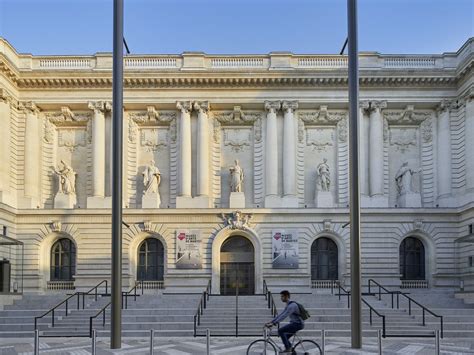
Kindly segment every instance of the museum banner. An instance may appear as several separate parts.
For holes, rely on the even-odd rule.
[[[176,268],[187,269],[197,269],[201,268],[200,237],[200,232],[196,230],[188,231],[190,230],[178,230],[176,233]]]
[[[286,269],[294,269],[298,268],[298,229],[287,229],[283,230],[272,230],[272,264],[273,268]]]

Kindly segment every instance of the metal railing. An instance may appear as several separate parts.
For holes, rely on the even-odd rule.
[[[96,300],[97,302],[99,293],[98,292],[99,287],[105,284],[105,295],[108,295],[108,281],[106,280],[102,280],[101,282],[86,292],[82,292],[82,298],[83,310],[85,307],[85,296],[94,296],[95,302]]]
[[[443,334],[444,327],[443,316],[436,314],[432,311],[415,300],[406,294],[400,291],[391,291],[387,289],[376,281],[372,279],[368,279],[368,285],[369,293],[371,293],[371,284],[378,286],[378,292],[379,300],[381,300],[381,294],[391,294],[392,304],[392,308],[394,308],[394,296],[396,296],[397,304],[397,309],[401,308],[400,307],[400,296],[408,300],[408,311],[409,315],[412,315],[412,304],[414,304],[421,308],[422,312],[422,325],[426,327],[426,312],[437,318],[439,318],[440,322],[440,326],[441,338],[443,338],[444,332]],[[381,290],[385,290],[385,293],[382,293]]]
[[[137,294],[137,290],[140,286],[142,296],[144,293],[144,282],[142,281],[136,281],[134,286],[128,291],[123,291],[122,294],[122,308],[128,309],[128,297],[134,297],[135,302],[138,295]]]
[[[86,308],[85,307],[85,295],[91,295],[94,291],[95,301],[97,301],[98,293],[98,288],[105,282],[106,295],[108,288],[107,280],[103,280],[98,284],[88,291],[86,292],[76,292],[65,299],[49,310],[43,314],[34,318],[34,329],[37,330],[38,320],[45,317],[46,315],[51,314],[51,327],[54,328],[55,324],[55,315],[57,314],[56,310],[64,304],[65,306],[65,315],[67,318],[69,311],[69,303],[72,298],[77,297],[77,310],[81,309],[80,304],[80,299],[82,295],[82,309]]]
[[[363,298],[361,298],[361,300],[365,305],[369,307],[369,322],[371,326],[373,325],[372,314],[373,313],[374,313],[379,317],[382,319],[382,337],[385,338],[386,336],[386,316],[381,314],[376,310]]]
[[[95,318],[102,314],[102,326],[105,327],[106,319],[106,310],[111,304],[111,302],[110,302],[104,306],[101,310],[93,316],[90,317],[89,324],[89,337],[92,337],[93,327],[93,322]]]
[[[273,296],[271,292],[268,288],[268,286],[265,280],[263,280],[263,292],[268,305],[268,307],[271,311],[272,316],[275,317],[278,313],[277,309]]]
[[[199,326],[201,322],[201,317],[203,314],[204,309],[207,307],[207,301],[209,300],[209,296],[211,291],[211,281],[210,279],[205,289],[203,292],[198,305],[197,310],[194,316],[194,337],[198,336],[197,335],[197,326]]]

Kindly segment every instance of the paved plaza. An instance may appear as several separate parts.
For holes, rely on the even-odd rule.
[[[206,354],[206,338],[201,338],[185,337],[181,338],[155,338],[154,349],[154,355],[191,355]],[[87,338],[42,338],[40,342],[40,354],[69,355],[84,355],[91,354],[91,340]],[[430,355],[435,353],[434,339],[383,339],[383,354],[423,354]],[[98,338],[97,343],[97,354],[149,354],[149,338],[124,338],[122,350],[109,350],[109,338]],[[326,342],[326,354],[378,354],[377,338],[365,338],[363,350],[359,351],[350,349],[350,338],[328,338]],[[211,339],[211,354],[217,355],[228,354],[244,354],[248,345],[254,338],[233,338],[228,337]],[[33,339],[4,339],[0,340],[0,355],[7,355],[20,354],[24,355],[33,354]],[[474,339],[449,339],[441,341],[441,354],[474,354]],[[316,337],[314,340],[319,341]]]

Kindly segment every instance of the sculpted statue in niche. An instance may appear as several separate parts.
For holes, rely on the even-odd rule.
[[[240,167],[239,162],[238,160],[235,160],[235,165],[231,167],[230,166],[229,172],[230,170],[230,182],[231,192],[242,192],[242,187],[244,175],[242,167]]]
[[[161,174],[159,170],[155,165],[154,160],[151,160],[149,165],[146,166],[142,174],[143,176],[144,189],[143,191],[143,195],[155,193],[159,193],[159,187],[161,180]]]
[[[421,169],[415,170],[411,169],[408,165],[408,162],[404,162],[397,172],[395,176],[395,180],[397,185],[397,190],[399,195],[403,195],[409,193],[414,193],[412,185],[412,175],[421,171]]]
[[[327,163],[327,160],[328,159],[324,158],[322,163],[320,163],[317,167],[317,190],[320,191],[329,191],[330,187],[330,172],[329,167]]]
[[[71,166],[70,166],[62,160],[61,160],[57,170],[54,170],[55,174],[57,174],[59,179],[59,187],[58,192],[67,195],[74,194],[76,193],[75,186],[76,177],[77,173],[73,170]]]

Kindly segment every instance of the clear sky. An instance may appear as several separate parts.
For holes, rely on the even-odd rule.
[[[181,53],[185,51],[202,51],[209,53],[229,54],[236,53],[254,54],[275,51],[290,51],[294,53],[339,53],[346,36],[346,0],[125,0],[125,37],[133,54],[154,53]],[[474,36],[474,0],[359,0],[359,50],[364,51],[377,51],[383,53],[440,53],[457,51],[469,37]],[[0,0],[0,36],[5,38],[21,53],[46,54],[89,54],[112,51],[112,16],[113,0]]]

